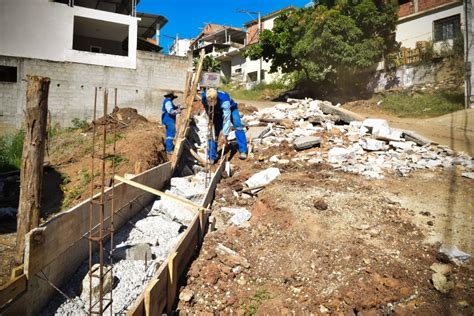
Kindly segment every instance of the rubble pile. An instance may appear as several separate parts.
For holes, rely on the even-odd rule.
[[[303,161],[311,164],[320,163],[328,163],[337,168],[344,171],[363,175],[373,179],[382,179],[385,173],[394,173],[400,176],[407,176],[411,171],[419,169],[430,169],[440,167],[447,168],[460,165],[464,176],[469,177],[474,169],[474,163],[473,158],[464,153],[456,153],[447,146],[437,145],[412,131],[402,130],[391,128],[386,120],[376,119],[357,120],[349,112],[332,105],[331,102],[308,99],[301,100],[289,99],[289,103],[281,103],[269,108],[243,116],[242,120],[249,127],[248,136],[255,151],[265,150],[270,147],[279,146],[285,142],[292,145],[298,152],[291,160],[283,159],[277,154],[267,160],[276,164],[285,164],[291,161]],[[308,150],[319,145],[319,150]]]

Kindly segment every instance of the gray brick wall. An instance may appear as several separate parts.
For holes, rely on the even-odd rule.
[[[68,126],[74,118],[91,120],[93,113],[94,87],[100,87],[98,101],[98,115],[102,115],[103,94],[104,88],[109,88],[109,106],[112,110],[114,99],[114,88],[118,88],[118,107],[135,107],[139,113],[149,118],[155,119],[160,117],[164,91],[168,90],[183,91],[185,83],[186,73],[191,65],[188,58],[145,52],[137,52],[137,70],[98,66],[74,63],[53,62],[42,60],[0,56],[0,65],[18,66],[18,83],[0,83],[0,129],[10,129],[19,127],[23,124],[26,92],[26,84],[25,80],[27,73],[51,78],[49,97],[49,107],[53,124],[58,123],[62,126]]]

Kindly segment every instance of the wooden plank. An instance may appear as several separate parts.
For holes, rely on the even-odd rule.
[[[12,300],[14,299],[20,294],[26,290],[27,286],[27,279],[25,274],[22,274],[22,275],[14,279],[4,286],[0,288],[0,307],[2,307]]]
[[[0,315],[5,316],[11,316],[26,315],[26,306],[28,305],[27,296],[27,291],[24,292],[16,296],[11,302],[7,304],[2,308],[0,308]]]
[[[148,316],[154,315],[158,315],[161,313],[158,309],[157,300],[159,293],[157,285],[159,281],[159,279],[153,279],[147,286],[145,290],[144,302],[145,310],[145,315]]]
[[[180,278],[185,270],[195,251],[197,247],[199,239],[200,222],[200,218],[199,213],[193,220],[188,229],[186,234],[182,236],[175,249],[176,254],[175,263],[177,267],[177,277]]]
[[[194,209],[199,209],[203,207],[201,206],[200,206],[184,198],[174,195],[162,192],[139,183],[116,175],[114,178],[119,181],[120,181],[129,185],[140,189],[156,195],[161,197],[193,208]]]
[[[168,274],[168,269],[167,265],[161,265],[163,266],[157,271],[156,276],[158,278],[158,282],[156,283],[155,287],[157,287],[158,296],[156,298],[157,310],[160,315],[164,310],[166,306],[167,302],[167,296]]]
[[[145,314],[145,304],[144,299],[141,299],[136,305],[132,311],[128,312],[127,311],[127,316],[144,316]]]
[[[168,269],[167,261],[164,261],[155,274],[155,275],[153,280],[157,279],[159,281],[152,287],[158,291],[158,295],[159,296],[155,297],[157,306],[158,315],[162,313],[167,303]],[[135,301],[127,312],[126,316],[139,315],[145,315],[143,314],[139,314],[145,303],[145,292],[143,292]]]
[[[178,277],[177,272],[177,266],[175,263],[175,259],[177,254],[176,252],[172,252],[169,256],[167,260],[168,264],[168,278],[167,301],[167,314],[171,314],[173,307],[176,295],[177,285],[177,281]]]
[[[203,201],[203,205],[206,209],[207,208],[209,207],[214,197],[216,187],[221,178],[222,174],[223,171],[225,167],[226,159],[223,159],[220,163],[220,164],[216,171],[214,176],[211,181],[207,192],[205,197]]]

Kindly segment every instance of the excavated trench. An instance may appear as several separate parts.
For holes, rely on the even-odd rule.
[[[146,206],[116,232],[114,239],[113,262],[113,281],[109,276],[103,284],[106,289],[112,287],[113,299],[112,310],[113,314],[125,314],[141,294],[160,266],[164,262],[175,247],[195,216],[195,210],[177,202],[158,198],[151,204]],[[42,311],[41,315],[89,315],[89,278],[88,274],[89,262],[86,258],[74,275],[61,289]],[[205,171],[189,153],[185,150],[177,168],[178,172],[171,178],[165,192],[188,199],[201,206],[208,190],[205,186]],[[194,118],[187,139],[193,150],[204,156],[206,148],[207,132],[207,116],[203,114]],[[97,282],[93,277],[93,302],[97,300],[98,294]],[[93,263],[98,261],[97,252],[93,257]],[[106,245],[105,249],[110,249],[110,245]],[[110,313],[109,309],[103,313]]]

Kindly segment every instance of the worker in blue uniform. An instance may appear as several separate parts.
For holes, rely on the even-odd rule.
[[[167,154],[172,154],[174,147],[173,141],[176,134],[176,129],[175,125],[176,121],[176,117],[179,112],[179,107],[174,104],[172,101],[178,97],[172,92],[170,92],[163,96],[165,98],[163,102],[162,109],[162,124],[166,126],[166,138],[165,145]]]
[[[231,122],[234,127],[240,159],[246,159],[248,151],[246,137],[244,127],[241,122],[237,104],[234,100],[232,100],[228,93],[216,90],[216,89],[211,88],[202,93],[202,102],[208,114],[209,114],[209,106],[214,107],[214,139],[210,139],[208,143],[208,155],[211,163],[214,163],[217,159],[217,140],[222,129],[223,131],[223,140],[225,146],[228,142],[227,138],[229,136]]]

